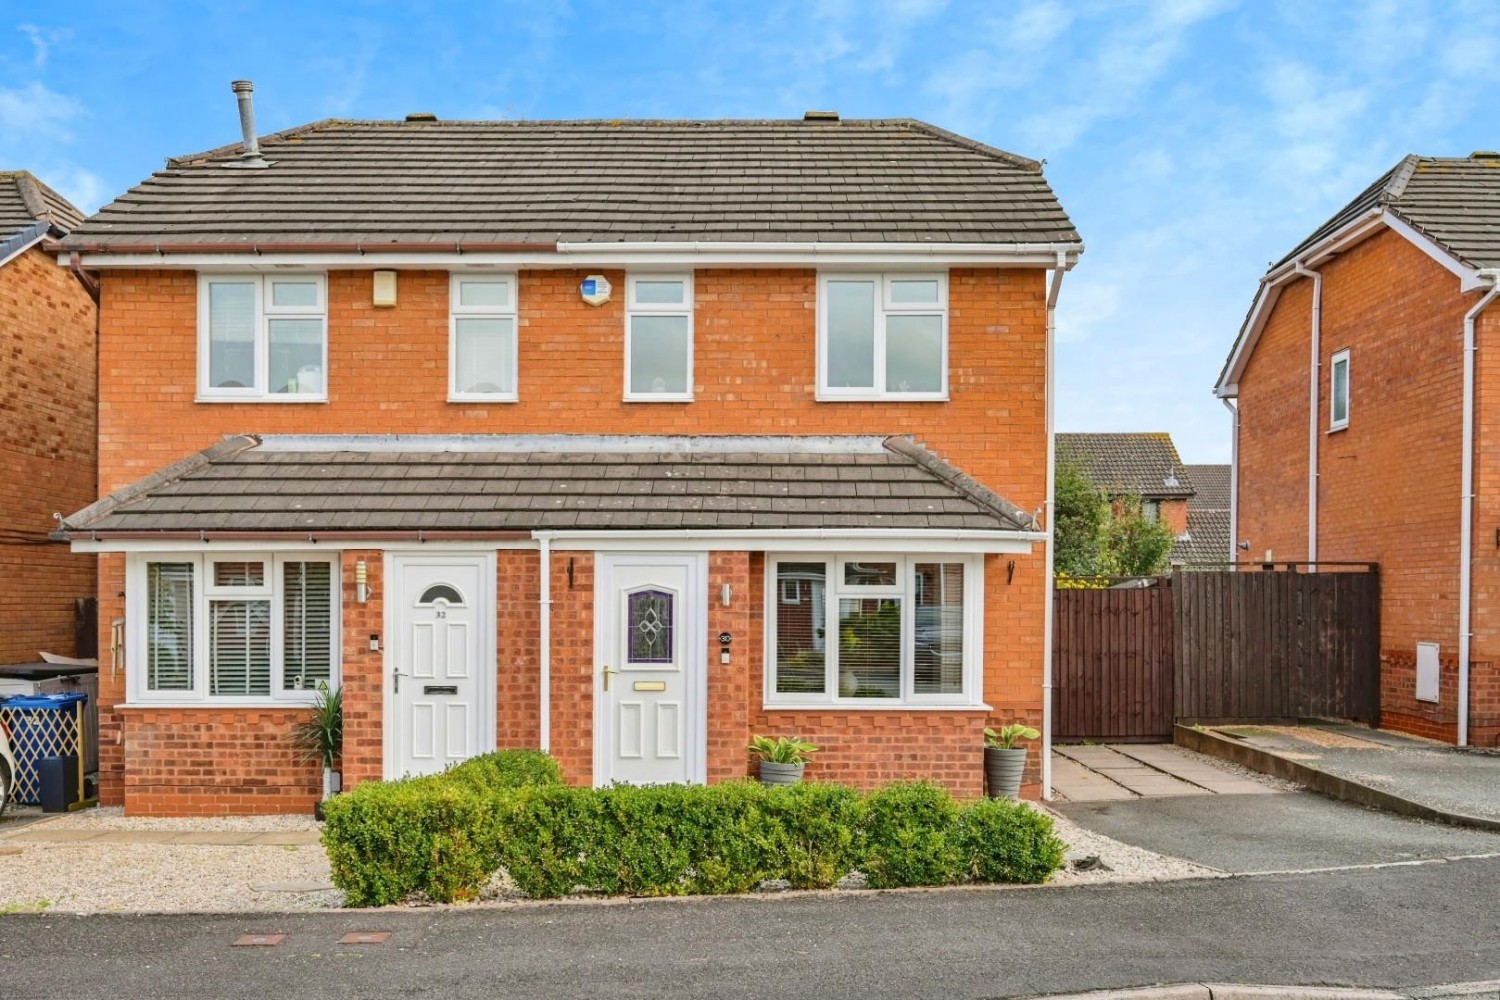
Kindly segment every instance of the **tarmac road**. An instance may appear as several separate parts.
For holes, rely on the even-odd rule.
[[[1072,888],[954,890],[458,909],[358,911],[313,914],[108,916],[18,915],[0,917],[0,998],[301,997],[765,997],[984,997],[1192,981],[1391,987],[1500,978],[1500,857],[1314,873]],[[338,945],[339,935],[352,930],[392,930],[386,945]],[[230,947],[238,934],[287,933],[279,947]]]

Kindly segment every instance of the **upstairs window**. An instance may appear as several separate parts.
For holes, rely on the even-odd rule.
[[[450,326],[450,399],[457,401],[511,402],[518,400],[517,301],[515,276],[496,274],[472,275],[456,274],[451,277]]]
[[[625,400],[658,401],[687,401],[692,399],[693,322],[692,275],[634,275],[627,278]]]
[[[199,398],[203,400],[317,401],[326,400],[327,342],[326,280],[323,275],[253,276],[201,275],[199,282]]]
[[[818,399],[863,399],[940,400],[947,398],[947,275],[935,274],[845,275],[831,274],[820,277],[818,331]]]
[[[1350,352],[1348,348],[1333,354],[1330,377],[1330,430],[1339,430],[1347,427],[1349,423],[1350,395]]]

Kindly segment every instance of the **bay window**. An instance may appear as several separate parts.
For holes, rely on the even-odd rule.
[[[320,401],[326,399],[327,343],[326,281],[324,275],[291,275],[281,276],[204,274],[199,277],[199,399],[206,401]]]
[[[818,399],[877,399],[934,400],[947,399],[947,275],[939,274],[825,274],[819,278],[818,353]]]
[[[767,703],[785,705],[978,705],[980,698],[979,684],[982,565],[977,558],[958,556],[842,556],[774,557],[767,560]]]
[[[133,556],[127,586],[127,606],[132,627],[128,663],[142,666],[131,670],[130,700],[137,703],[246,702],[309,701],[320,683],[338,685],[338,557],[305,555],[214,555]]]

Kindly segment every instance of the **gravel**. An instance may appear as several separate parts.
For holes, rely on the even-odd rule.
[[[1052,817],[1056,834],[1067,846],[1064,867],[1055,874],[1048,884],[1055,885],[1074,885],[1119,882],[1165,881],[1182,879],[1212,877],[1224,874],[1218,870],[1130,845],[1082,828],[1061,814],[1034,803],[1034,807]],[[1091,857],[1097,857],[1104,865],[1085,871],[1074,870],[1074,863]]]
[[[329,885],[329,864],[321,846],[230,846],[61,843],[5,841],[5,847],[21,847],[21,853],[0,855],[0,913],[50,911],[80,913],[119,912],[229,912],[336,908],[342,904],[342,893],[334,888],[303,892],[266,891],[266,885],[278,882]]]
[[[265,832],[313,831],[319,830],[319,824],[312,815],[277,815],[175,818],[125,817],[122,807],[99,807],[58,815],[44,821],[47,828],[74,830],[160,831]],[[33,833],[43,828],[32,826]]]

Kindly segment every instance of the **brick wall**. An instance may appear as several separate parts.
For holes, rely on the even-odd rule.
[[[1324,264],[1319,412],[1318,559],[1380,562],[1382,578],[1382,717],[1387,725],[1452,740],[1456,730],[1456,674],[1460,493],[1463,315],[1477,295],[1460,295],[1456,277],[1402,237],[1386,230]],[[1240,382],[1239,537],[1251,539],[1249,558],[1258,559],[1270,548],[1278,560],[1307,558],[1307,415],[1311,281],[1301,278],[1283,292]],[[1442,700],[1436,707],[1415,701],[1414,656],[1418,640],[1442,644]],[[1333,353],[1350,348],[1350,426],[1329,434],[1328,377]],[[1490,619],[1471,659],[1500,659],[1495,640],[1500,623]],[[1486,470],[1491,510],[1500,512],[1500,488],[1492,465]],[[1500,564],[1491,558],[1487,586],[1500,584]]]
[[[33,662],[42,650],[72,655],[75,648],[75,599],[91,596],[95,589],[94,556],[72,554],[66,545],[47,541],[47,534],[56,527],[53,512],[72,513],[95,499],[95,303],[77,279],[49,254],[34,246],[0,268],[0,457],[6,474],[0,477],[0,663]]]
[[[1036,270],[957,269],[950,272],[950,403],[818,403],[815,390],[815,273],[810,270],[702,270],[695,275],[695,403],[647,404],[622,402],[623,308],[620,299],[596,310],[578,300],[579,271],[523,272],[520,277],[520,397],[515,404],[447,403],[448,279],[446,272],[401,272],[397,308],[373,309],[368,271],[329,274],[329,401],[317,404],[196,403],[196,277],[192,272],[112,271],[102,275],[100,374],[101,484],[112,490],[233,433],[354,433],[911,434],[1027,511],[1042,505],[1044,489],[1044,280]],[[996,713],[870,712],[763,713],[760,671],[763,561],[745,553],[713,553],[710,566],[711,594],[728,581],[738,595],[727,610],[710,601],[710,775],[715,779],[748,773],[744,746],[751,732],[812,726],[829,750],[819,759],[831,775],[866,786],[896,775],[937,777],[967,795],[980,790],[980,731],[985,724],[1023,720],[1039,726],[1041,713],[1042,556],[987,559],[986,698]],[[593,557],[565,551],[552,557],[552,749],[572,782],[592,781]],[[539,740],[536,553],[499,553],[497,644],[497,742],[503,746],[535,746]],[[380,776],[380,655],[367,652],[368,634],[381,631],[379,552],[345,555],[346,786]],[[365,557],[374,594],[366,605],[352,605],[352,559]],[[736,635],[730,667],[717,661],[719,630]],[[624,273],[605,272],[623,290]]]

